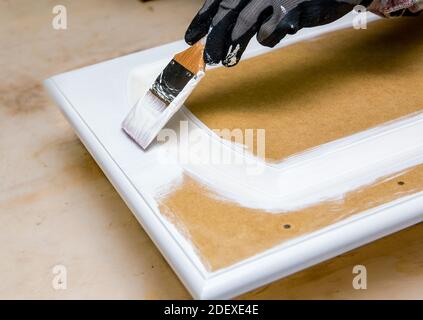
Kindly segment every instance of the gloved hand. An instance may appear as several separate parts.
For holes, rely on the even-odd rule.
[[[360,4],[363,0],[207,0],[193,20],[188,29],[185,36],[186,42],[191,45],[197,42],[211,30],[208,36],[204,56],[206,64],[217,64],[221,62],[228,67],[237,65],[251,38],[257,33],[258,42],[265,46],[272,47],[279,43],[287,34],[293,34],[305,27],[312,27],[329,23],[341,17],[353,9],[355,5]]]

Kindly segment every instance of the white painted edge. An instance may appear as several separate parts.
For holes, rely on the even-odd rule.
[[[308,235],[285,243],[263,253],[224,269],[213,272],[206,272],[198,268],[197,264],[190,259],[186,251],[186,246],[180,244],[169,229],[140,195],[127,177],[76,111],[72,104],[61,91],[53,79],[45,80],[45,86],[77,133],[81,140],[152,239],[194,298],[203,299],[219,299],[230,298],[255,288],[304,269],[317,263],[321,262],[417,223],[423,221],[423,193],[418,193],[364,212]],[[177,46],[182,45],[174,43],[168,46]],[[251,56],[259,53],[253,50]]]
[[[48,79],[43,82],[45,87],[64,115],[73,127],[81,141],[96,161],[109,180],[133,213],[146,232],[177,274],[193,297],[200,298],[207,278],[203,271],[198,268],[196,264],[191,261],[186,251],[187,245],[181,246],[179,242],[173,236],[174,232],[169,232],[162,220],[155,214],[153,209],[148,204],[146,200],[141,197],[138,191],[95,135],[89,127],[79,115],[71,103],[62,92],[53,79]]]

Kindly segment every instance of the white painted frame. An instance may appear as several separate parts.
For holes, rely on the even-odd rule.
[[[119,126],[126,113],[116,118],[101,115],[102,105],[107,112],[109,104],[121,104],[127,101],[126,90],[126,82],[131,71],[142,64],[148,65],[182,50],[185,46],[182,41],[151,49],[53,77],[45,81],[45,86],[77,133],[81,140],[174,270],[195,299],[221,299],[233,297],[331,258],[350,250],[417,223],[423,221],[423,192],[411,195],[353,216],[320,230],[284,243],[260,254],[221,270],[208,272],[190,244],[179,232],[176,228],[161,215],[154,206],[155,201],[147,194],[137,189],[123,164],[119,154],[113,153],[108,149],[109,139],[114,139],[113,135],[107,135],[111,127]],[[351,26],[352,14],[334,23],[318,28],[304,30],[297,35],[287,39],[282,45],[288,45],[298,41],[316,37],[323,33]],[[264,48],[255,43],[249,47],[246,57],[250,57],[265,53],[272,49]],[[123,150],[131,155],[138,149],[135,145],[128,146],[126,140],[121,140]],[[140,162],[145,159],[141,153],[138,157]],[[340,146],[335,142],[333,146]]]

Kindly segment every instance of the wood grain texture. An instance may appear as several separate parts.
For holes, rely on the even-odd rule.
[[[65,32],[51,29],[52,8],[58,2],[49,0],[28,1],[24,0],[0,0],[0,122],[1,126],[0,143],[0,262],[0,298],[66,299],[77,298],[116,298],[141,299],[164,298],[185,299],[190,297],[170,268],[76,136],[70,126],[42,89],[41,81],[51,75],[180,39],[202,1],[178,0],[160,0],[143,4],[136,0],[63,0],[59,2],[68,8],[69,26]],[[374,243],[251,293],[244,297],[257,298],[419,298],[423,285],[423,250],[422,245],[423,223]],[[354,291],[351,286],[352,268],[356,263],[369,266],[369,289],[365,291]],[[52,288],[52,266],[63,263],[68,269],[68,290],[58,292]]]

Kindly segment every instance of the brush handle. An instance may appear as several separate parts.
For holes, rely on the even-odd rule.
[[[205,46],[205,37],[189,48],[175,55],[174,60],[183,66],[188,70],[194,74],[194,75],[201,71],[205,71],[206,64],[203,57]]]

